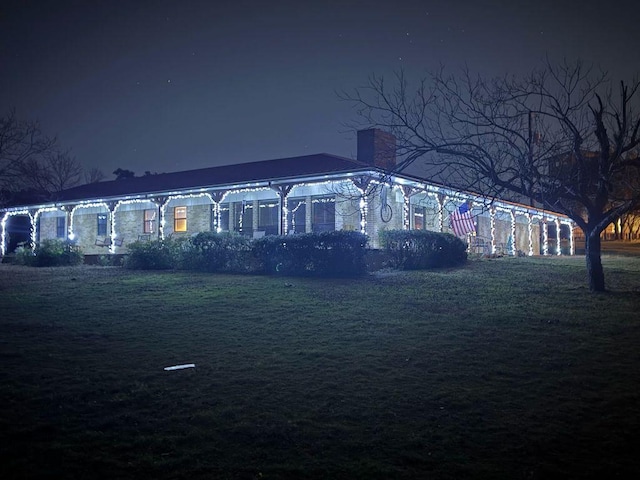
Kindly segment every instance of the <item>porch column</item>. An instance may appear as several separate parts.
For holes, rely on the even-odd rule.
[[[443,232],[444,230],[444,206],[447,198],[445,194],[438,193],[435,197],[437,201],[438,205],[438,214],[439,232]]]
[[[279,202],[278,235],[286,235],[288,228],[288,218],[287,197],[290,192],[294,186],[293,184],[275,185],[268,185],[278,194]]]
[[[359,177],[350,179],[360,194],[359,204],[360,214],[360,229],[361,233],[366,234],[367,218],[367,208],[366,193],[369,186],[372,180],[370,176],[363,176]]]
[[[156,197],[152,199],[153,203],[157,206],[158,214],[158,240],[163,240],[164,238],[165,216],[165,212],[166,206],[169,200],[169,197],[162,196],[160,197]]]
[[[495,216],[496,212],[495,207],[491,207],[490,209],[489,207],[490,218],[490,222],[491,244],[491,254],[496,254],[496,247]]]
[[[305,233],[313,233],[313,203],[311,194],[305,197]]]
[[[212,231],[216,233],[220,233],[221,229],[220,224],[220,203],[225,196],[226,192],[217,191],[210,194],[213,201],[213,205],[212,212],[213,218]]]

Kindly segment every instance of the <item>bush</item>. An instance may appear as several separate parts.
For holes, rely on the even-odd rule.
[[[381,232],[380,237],[383,247],[390,255],[394,267],[405,270],[422,269],[457,266],[467,261],[466,244],[453,234],[419,230],[389,230]]]
[[[250,264],[246,261],[251,248],[251,239],[232,233],[201,232],[191,239],[182,252],[181,266],[186,269],[209,272],[223,271],[228,272],[245,272],[250,270]]]
[[[17,265],[25,265],[32,266],[34,253],[32,249],[24,246],[21,246],[15,249],[15,256],[12,262]]]
[[[36,267],[67,266],[79,265],[83,263],[84,256],[80,248],[74,242],[55,239],[44,239],[36,248],[34,252],[31,248],[20,247],[16,250],[16,254],[14,262],[18,264]]]
[[[267,236],[253,241],[253,256],[258,259],[260,270],[264,273],[297,276],[316,276],[349,277],[362,275],[366,270],[365,256],[368,237],[358,232],[334,231],[317,234],[305,234],[282,236]]]
[[[182,252],[184,249],[185,240],[175,240],[170,237],[163,240],[146,241],[135,241],[128,245],[129,253],[124,262],[124,267],[130,269],[153,270],[173,269],[178,267],[180,263]]]

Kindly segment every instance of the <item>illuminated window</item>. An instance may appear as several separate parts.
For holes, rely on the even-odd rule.
[[[66,217],[62,216],[58,216],[60,217],[56,217],[56,237],[59,238],[66,238]]]
[[[100,236],[106,236],[107,234],[107,214],[102,213],[97,215],[97,235]]]
[[[187,232],[187,209],[186,205],[181,207],[174,207],[174,232]]]
[[[422,206],[413,205],[413,209],[414,215],[413,213],[414,226],[413,228],[417,230],[425,230],[425,224],[426,208]]]
[[[144,209],[143,233],[148,234],[155,233],[155,226],[157,211],[156,209]],[[185,217],[186,219],[186,214]]]

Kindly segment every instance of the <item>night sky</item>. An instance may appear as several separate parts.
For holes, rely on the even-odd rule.
[[[339,100],[335,92],[363,85],[371,73],[387,75],[402,68],[413,77],[442,64],[454,72],[465,65],[484,74],[523,73],[540,64],[547,55],[553,60],[578,58],[600,65],[616,78],[629,79],[640,70],[640,42],[637,9],[627,2],[541,0],[531,1],[338,1],[198,1],[180,0],[130,1],[4,0],[0,5],[0,110],[3,115],[13,106],[21,119],[38,120],[46,134],[56,135],[86,168],[98,167],[112,180],[112,171],[119,167],[137,172],[165,172],[323,152],[355,158],[355,135],[343,125],[357,118],[351,105]]]

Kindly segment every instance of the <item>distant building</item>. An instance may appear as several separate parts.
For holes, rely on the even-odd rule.
[[[30,242],[33,246],[43,239],[70,239],[76,242],[86,254],[126,253],[129,243],[168,237],[190,236],[203,231],[232,232],[253,237],[339,230],[357,230],[369,235],[371,247],[379,246],[379,232],[386,229],[422,229],[451,232],[449,215],[467,201],[474,219],[475,231],[465,236],[471,250],[481,253],[527,254],[573,254],[572,222],[565,216],[522,204],[504,201],[490,201],[480,195],[455,189],[417,176],[392,172],[395,165],[395,138],[379,129],[358,131],[358,152],[356,160],[325,153],[131,178],[83,185],[59,193],[56,198],[46,202],[16,204],[0,209],[2,255],[9,253],[8,236],[17,217],[27,218],[31,227]]]

